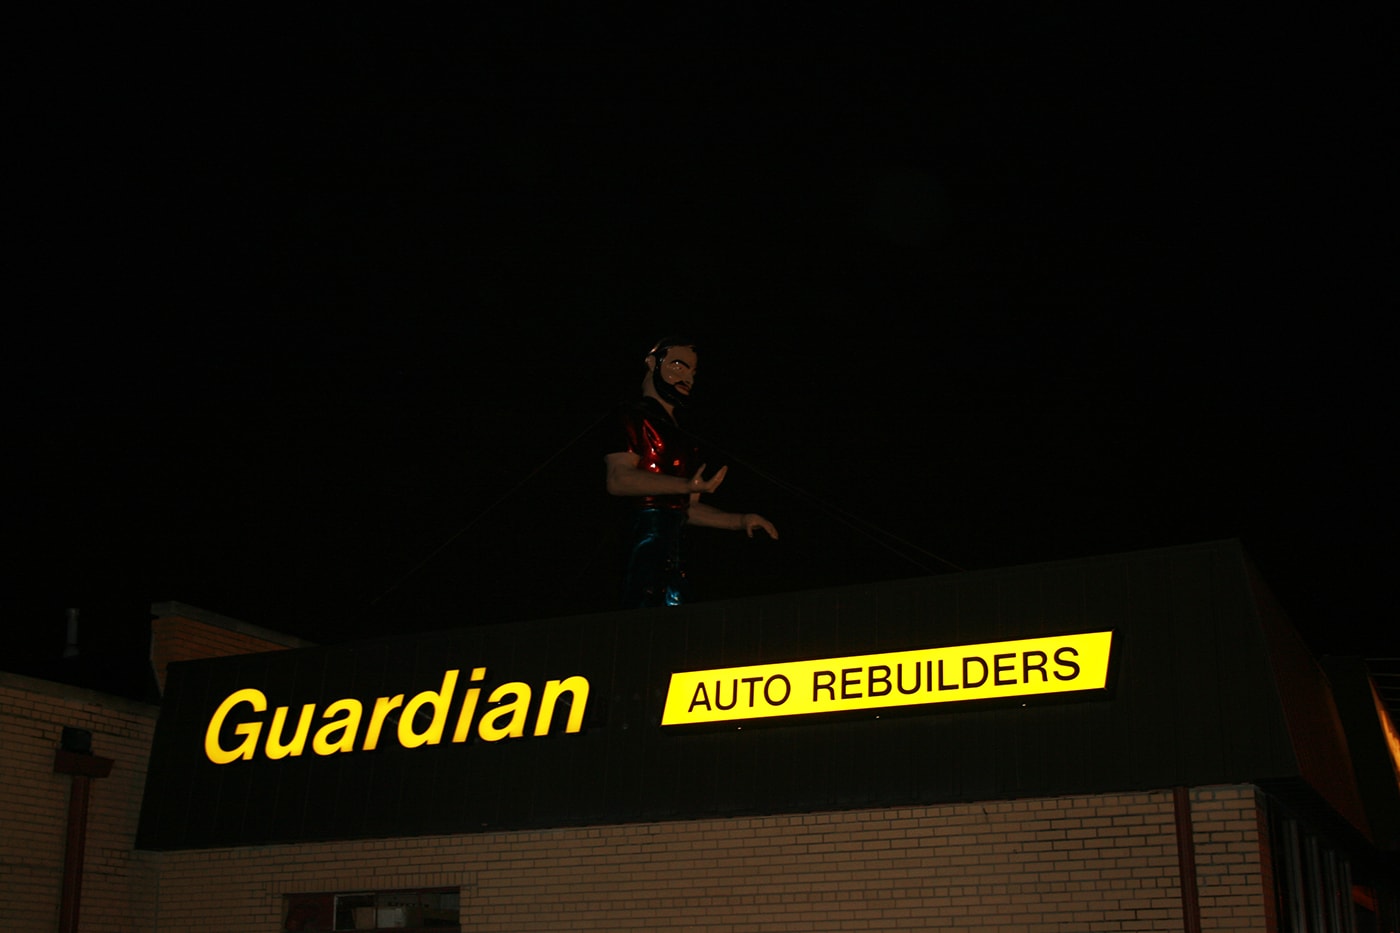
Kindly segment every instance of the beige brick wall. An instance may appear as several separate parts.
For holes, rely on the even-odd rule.
[[[172,662],[283,650],[308,644],[299,640],[198,610],[184,609],[175,604],[163,607],[168,614],[158,615],[152,622],[151,656],[152,668],[163,695],[168,665]]]
[[[1191,791],[1193,834],[1196,852],[1197,884],[1203,931],[1275,931],[1277,927],[1269,853],[1266,816],[1252,786],[1197,787]]]
[[[1178,931],[1183,928],[1171,792],[1157,792],[752,818],[723,819],[358,843],[343,843],[166,853],[161,882],[160,930],[215,929],[232,933],[278,930],[283,894],[454,885],[462,890],[464,931],[656,930],[741,931],[961,929],[989,931]],[[1260,863],[1248,840],[1257,840],[1257,809],[1252,788],[1205,788],[1195,794],[1204,931],[1267,930]]]
[[[149,932],[155,913],[155,858],[134,850],[136,828],[157,708],[149,705],[0,672],[0,901],[6,906],[0,927],[9,933],[52,933],[58,922],[72,777],[54,772],[54,760],[64,726],[90,730],[95,755],[116,761],[108,778],[91,780],[80,920],[83,933]]]

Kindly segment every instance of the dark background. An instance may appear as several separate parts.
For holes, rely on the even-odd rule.
[[[701,345],[699,390],[690,420],[732,467],[715,505],[767,514],[783,533],[778,543],[713,532],[695,536],[694,582],[707,600],[1238,537],[1318,652],[1400,653],[1390,590],[1394,498],[1389,454],[1395,219],[1392,23],[1379,12],[1189,16],[1132,12],[868,13],[815,6],[798,13],[744,7],[647,11],[328,13],[255,21],[198,12],[40,23],[20,58],[20,165],[12,179],[19,305],[7,342],[13,478],[7,488],[6,668],[44,670],[63,649],[65,608],[79,607],[86,657],[144,656],[149,604],[169,598],[321,642],[611,609],[620,562],[619,509],[602,492],[601,429],[614,405],[637,394],[645,351],[662,333],[686,331]]]

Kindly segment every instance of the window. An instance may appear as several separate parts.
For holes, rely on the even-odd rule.
[[[1273,869],[1277,901],[1279,930],[1283,933],[1357,933],[1356,909],[1353,905],[1353,884],[1350,864],[1347,859],[1277,804],[1269,806]]]
[[[308,894],[284,897],[284,931],[413,931],[431,931],[435,933],[460,933],[460,896],[457,888]]]

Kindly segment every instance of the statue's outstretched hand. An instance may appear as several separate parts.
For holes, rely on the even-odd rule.
[[[742,528],[749,538],[753,538],[755,531],[760,529],[766,532],[770,538],[777,540],[778,533],[774,525],[763,516],[753,513],[745,513],[741,516]]]
[[[727,472],[727,465],[720,468],[708,480],[703,476],[706,464],[702,464],[690,479],[690,492],[695,493],[707,493],[714,492],[721,484]]]

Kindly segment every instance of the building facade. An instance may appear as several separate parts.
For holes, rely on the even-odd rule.
[[[1312,658],[1235,542],[655,610],[458,628],[339,646],[315,647],[172,603],[154,608],[152,665],[164,693],[158,707],[0,674],[5,762],[0,863],[14,930],[53,930],[76,911],[82,930],[268,931],[349,929],[522,930],[1394,930],[1400,887],[1400,747],[1362,668]],[[75,787],[88,785],[83,861],[75,907],[71,862]],[[82,755],[113,762],[106,777],[85,776]],[[75,731],[91,734],[91,751],[69,749]]]

